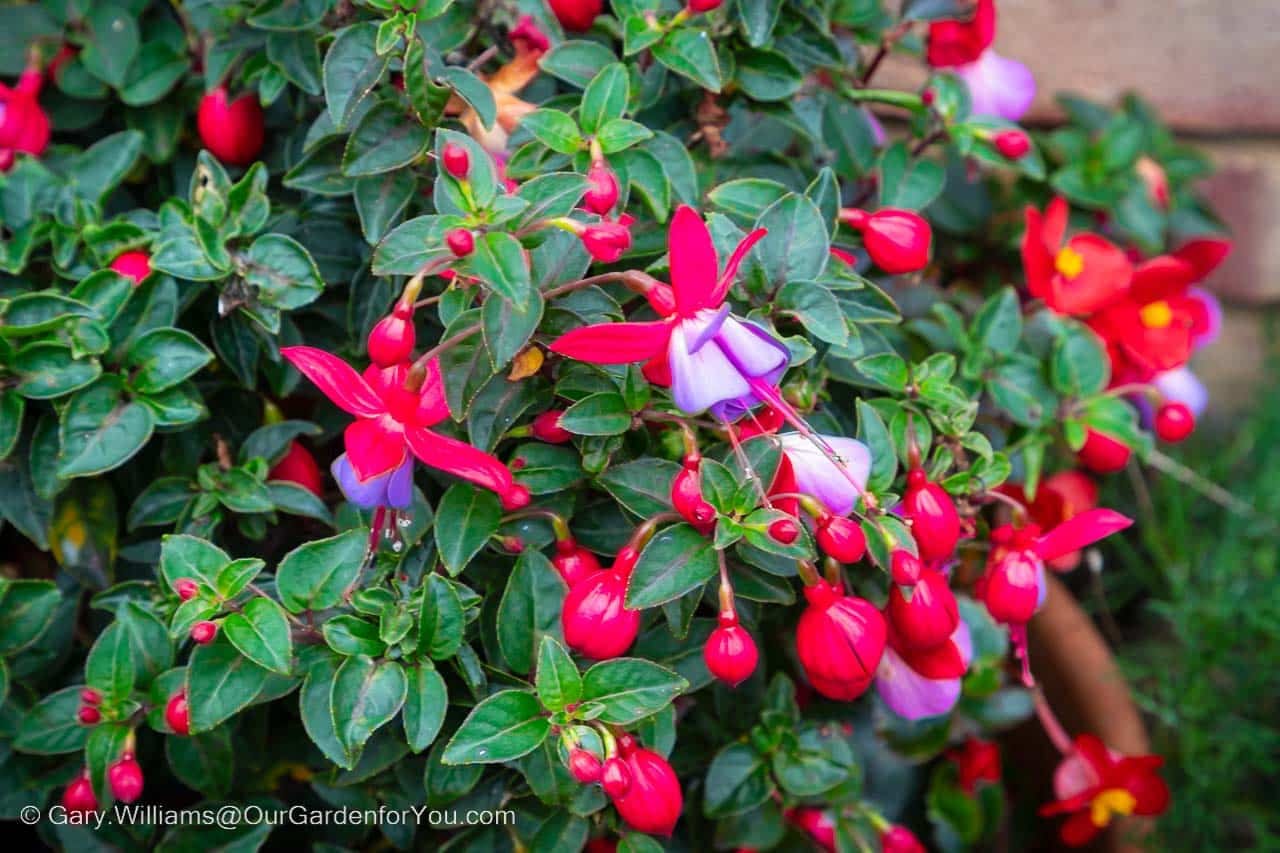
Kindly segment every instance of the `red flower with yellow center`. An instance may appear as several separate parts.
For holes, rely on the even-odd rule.
[[[1026,209],[1026,230],[1022,245],[1022,257],[1029,290],[1033,296],[1041,298],[1051,310],[1064,315],[1088,315],[1100,310],[1121,296],[1129,285],[1134,269],[1123,251],[1099,235],[1085,233],[1066,238],[1069,208],[1065,199],[1055,198],[1042,213],[1031,206]]]
[[[1073,751],[1064,758],[1054,774],[1054,788],[1057,801],[1041,806],[1040,815],[1070,815],[1059,829],[1062,840],[1070,846],[1085,845],[1109,825],[1115,816],[1156,816],[1167,810],[1170,797],[1168,787],[1155,771],[1164,763],[1161,757],[1153,755],[1123,756],[1111,751],[1095,736],[1086,734],[1075,737]]]

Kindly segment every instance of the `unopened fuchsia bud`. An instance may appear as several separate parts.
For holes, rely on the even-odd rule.
[[[814,807],[795,807],[784,811],[784,819],[805,833],[821,848],[829,853],[836,853],[836,826],[832,813],[826,809]]]
[[[824,553],[842,563],[854,563],[861,559],[866,551],[866,538],[858,522],[841,516],[829,515],[818,520],[816,535],[817,544]]]
[[[1160,405],[1156,412],[1154,424],[1156,434],[1163,441],[1173,443],[1181,442],[1189,436],[1194,431],[1196,424],[1195,416],[1189,407],[1184,403],[1177,401],[1166,401]]]
[[[602,660],[620,656],[630,648],[638,634],[641,618],[641,612],[624,607],[629,574],[623,574],[616,566],[611,569],[594,572],[578,581],[568,592],[562,605],[562,625],[565,642],[573,650],[591,659]]]
[[[86,688],[81,691],[80,697],[83,704],[93,706],[100,704],[102,700],[102,696],[96,689],[90,688]]]
[[[919,558],[906,549],[899,548],[892,551],[890,557],[890,573],[894,583],[899,585],[910,586],[916,583],[924,568]]]
[[[601,14],[603,6],[603,0],[548,0],[551,9],[563,28],[568,31],[580,33],[590,30],[596,17]]]
[[[198,583],[194,580],[190,578],[181,578],[174,583],[176,595],[183,601],[187,601],[197,596],[199,591]]]
[[[292,483],[305,489],[318,497],[323,497],[322,473],[314,457],[298,440],[292,440],[285,454],[269,471],[267,477],[269,481],[283,481]]]
[[[252,163],[262,148],[265,134],[263,112],[256,93],[247,93],[234,100],[230,100],[227,88],[220,86],[203,96],[197,111],[197,128],[204,146],[220,160],[231,165],[246,166]]]
[[[604,221],[585,226],[580,233],[583,245],[594,260],[606,263],[616,262],[631,246],[632,240],[629,227],[632,220],[630,216],[624,215],[616,221]]]
[[[925,568],[912,588],[905,590],[895,584],[890,589],[886,614],[895,635],[909,648],[922,650],[936,646],[948,640],[956,628],[959,621],[958,605],[947,579],[941,572]]]
[[[185,691],[179,691],[171,696],[166,705],[165,718],[168,725],[176,734],[187,736],[190,730],[189,711],[189,705]]]
[[[948,558],[953,554],[960,536],[960,518],[954,503],[948,493],[938,484],[930,482],[922,468],[914,468],[908,473],[906,490],[902,502],[902,515],[911,521],[911,530],[921,558],[928,562]]]
[[[617,176],[602,158],[593,162],[587,173],[589,186],[582,200],[583,206],[588,210],[599,215],[604,216],[611,212],[618,201],[620,190]]]
[[[214,641],[218,628],[216,623],[209,621],[199,621],[191,628],[190,635],[191,639],[197,644],[206,645]]]
[[[865,249],[874,264],[890,274],[899,275],[923,270],[928,264],[932,239],[931,229],[927,221],[913,211],[887,208],[871,213],[855,208],[847,208],[840,211],[840,221],[861,232]]]
[[[666,837],[671,834],[680,816],[683,805],[683,796],[679,781],[669,762],[656,752],[643,748],[636,748],[625,754],[625,762],[630,771],[630,783],[622,795],[610,795],[616,809],[625,822],[637,831]]]
[[[504,536],[499,539],[502,548],[507,552],[513,554],[518,554],[522,553],[525,547],[524,541],[518,536]]]
[[[460,180],[467,178],[470,168],[470,161],[469,154],[466,148],[456,143],[447,143],[442,152],[441,158],[445,171],[454,178]]]
[[[625,796],[631,784],[631,771],[625,760],[620,757],[611,757],[604,762],[601,769],[600,781],[606,794],[612,799],[617,799]]]
[[[461,258],[470,255],[474,250],[474,236],[470,230],[465,228],[454,228],[447,232],[445,238],[447,246],[454,256]]]
[[[134,802],[140,797],[144,786],[144,779],[142,769],[134,757],[133,752],[125,752],[119,760],[107,768],[107,781],[113,796],[118,800],[126,804]]]
[[[151,274],[150,253],[140,250],[125,251],[115,258],[109,266],[111,270],[133,281],[135,286],[139,285]]]
[[[531,499],[531,491],[521,483],[514,483],[499,495],[503,508],[508,511],[518,510],[528,505]]]
[[[63,794],[62,804],[68,813],[80,813],[96,811],[98,808],[98,804],[87,769],[67,786]]]
[[[685,456],[682,469],[673,480],[671,490],[671,499],[673,507],[685,520],[703,534],[709,533],[714,527],[717,516],[715,508],[703,498],[700,482],[701,457],[692,453]]]
[[[572,588],[581,580],[603,569],[601,564],[593,553],[580,545],[572,538],[556,541],[556,554],[552,557],[551,562],[563,579],[568,587]]]
[[[723,4],[723,0],[688,0],[687,7],[692,14],[699,14],[709,12],[714,10]]]
[[[1078,460],[1087,468],[1096,473],[1113,473],[1123,469],[1128,463],[1133,451],[1128,446],[1106,434],[1093,430],[1087,430],[1085,443],[1077,454]]]
[[[905,827],[900,825],[894,825],[885,830],[880,837],[882,853],[926,853],[926,849],[913,833]]]
[[[1007,130],[996,133],[991,139],[993,146],[1003,157],[1016,160],[1026,155],[1031,150],[1031,142],[1029,136],[1021,130]]]
[[[795,542],[799,535],[800,530],[798,524],[793,520],[789,518],[780,518],[772,523],[768,529],[769,536],[774,540],[784,545],[789,545]]]
[[[759,654],[755,643],[749,632],[740,625],[735,614],[727,613],[719,616],[719,625],[709,636],[703,651],[704,660],[708,669],[714,677],[732,687],[736,687],[752,675],[758,664]]]
[[[98,708],[91,706],[82,706],[78,712],[78,720],[85,725],[95,725],[101,721],[102,716]]]
[[[543,412],[538,415],[531,424],[531,433],[535,438],[548,443],[557,444],[566,443],[572,439],[573,434],[561,427],[559,421],[565,411],[557,409]]]
[[[408,361],[412,355],[416,344],[416,332],[413,321],[413,306],[398,303],[391,313],[379,321],[373,328],[368,337],[368,352],[371,361],[380,368],[391,367]]]
[[[880,612],[869,601],[844,594],[841,589],[824,581],[804,589],[809,604],[798,622],[796,637],[797,654],[807,678],[818,692],[831,699],[850,701],[864,693],[871,684],[888,640],[886,624]]]
[[[985,573],[979,584],[979,595],[993,619],[1007,625],[1024,625],[1030,620],[1041,603],[1044,592],[1044,563],[1032,547],[1039,532],[1035,525],[1016,530],[1007,526],[996,531],[1000,536],[992,535],[995,545],[990,554]]]
[[[603,764],[600,759],[594,753],[576,746],[569,751],[568,760],[568,768],[575,779],[581,784],[591,784],[601,780]]]

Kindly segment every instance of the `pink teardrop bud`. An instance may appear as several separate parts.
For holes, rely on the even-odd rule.
[[[144,779],[142,769],[131,753],[125,753],[120,760],[109,766],[107,772],[107,781],[114,797],[124,803],[132,803],[140,797],[144,786]]]
[[[568,767],[571,773],[578,782],[584,784],[590,784],[599,781],[601,777],[603,764],[595,754],[582,748],[572,748],[568,756]]]
[[[470,167],[470,161],[469,154],[466,148],[456,143],[447,143],[444,147],[441,157],[446,172],[456,179],[461,180],[465,179],[468,175]]]
[[[606,215],[612,211],[618,200],[620,192],[618,180],[615,174],[603,160],[595,160],[587,172],[589,186],[582,200],[583,206],[590,211],[602,216]]]

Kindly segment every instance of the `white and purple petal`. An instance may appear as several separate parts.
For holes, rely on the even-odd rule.
[[[970,95],[971,115],[1003,118],[1010,121],[1019,121],[1030,107],[1036,92],[1035,78],[1028,68],[1020,62],[1003,57],[988,49],[974,62],[957,67],[955,71],[967,85]]]
[[[886,647],[877,671],[875,681],[877,692],[886,705],[895,713],[909,720],[917,720],[949,713],[958,702],[962,689],[962,678],[930,679],[913,670],[891,645]],[[973,649],[970,631],[962,619],[949,639],[956,645],[966,666],[971,662]]]
[[[798,490],[819,500],[832,512],[838,515],[847,515],[853,508],[865,489],[871,468],[871,456],[869,448],[861,442],[850,438],[834,436],[819,436],[841,461],[839,467],[806,437],[798,433],[787,433],[779,436],[783,450],[793,469]]]

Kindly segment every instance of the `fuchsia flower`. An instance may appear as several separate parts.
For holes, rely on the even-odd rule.
[[[32,65],[22,72],[16,86],[11,88],[0,82],[0,172],[7,171],[13,163],[17,153],[28,153],[38,157],[43,153],[49,144],[51,132],[49,118],[38,102],[38,97],[44,81],[44,76],[38,66]]]
[[[966,21],[939,21],[930,25],[927,59],[931,67],[951,70],[965,82],[970,94],[971,113],[976,116],[991,116],[1017,122],[1029,108],[1036,92],[1035,80],[1028,68],[1021,63],[998,55],[991,47],[996,31],[996,14],[994,0],[978,0],[973,17]]]
[[[969,629],[962,620],[958,620],[950,638],[941,643],[922,650],[910,647],[890,625],[887,644],[876,671],[875,685],[878,695],[893,712],[909,720],[916,720],[949,713],[960,699],[963,677],[972,658],[972,644]]]
[[[407,363],[381,368],[372,365],[362,374],[334,355],[312,347],[294,346],[280,350],[287,360],[317,386],[335,405],[357,418],[344,432],[345,452],[333,463],[332,472],[349,501],[362,508],[387,507],[402,509],[411,506],[413,456],[431,467],[447,472],[498,493],[506,509],[520,508],[529,502],[528,488],[515,483],[508,468],[498,459],[463,442],[429,430],[450,415],[437,360],[429,362],[417,390],[409,381],[415,374]]]
[[[804,493],[817,499],[833,514],[843,516],[850,513],[865,490],[871,467],[870,449],[860,441],[844,437],[820,435],[814,437],[834,453],[840,464],[832,461],[814,441],[799,433],[792,432],[778,435],[784,457],[771,490],[775,493]]]
[[[670,372],[671,390],[677,406],[690,415],[710,409],[717,418],[731,422],[761,402],[777,397],[774,387],[790,362],[788,349],[763,328],[733,316],[725,300],[741,263],[754,244],[766,234],[762,228],[751,233],[741,242],[722,271],[706,224],[691,207],[681,205],[673,218],[668,237],[673,304],[660,321],[600,324],[571,330],[551,344],[552,351],[572,358],[602,364],[665,361]]]

